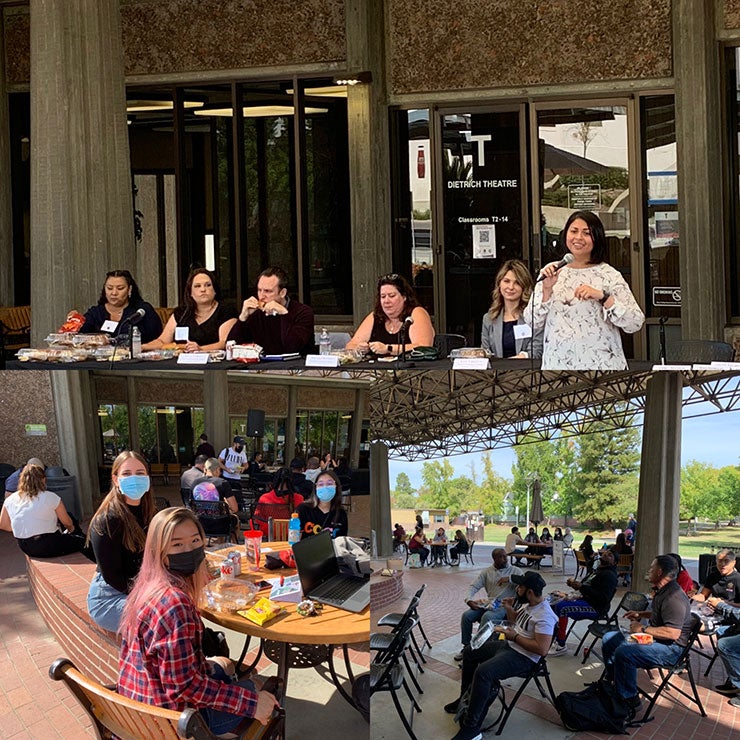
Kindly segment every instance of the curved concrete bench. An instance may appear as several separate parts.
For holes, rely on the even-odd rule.
[[[119,642],[116,635],[101,628],[93,622],[87,611],[86,600],[89,587],[97,567],[81,554],[75,553],[64,557],[45,559],[26,557],[27,570],[31,592],[38,608],[47,625],[63,649],[62,653],[69,657],[81,671],[102,684],[116,684],[118,673]]]

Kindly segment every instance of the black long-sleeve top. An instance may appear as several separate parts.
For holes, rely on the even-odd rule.
[[[102,523],[99,533],[97,526],[90,526],[90,539],[97,562],[97,568],[106,582],[121,593],[129,593],[132,581],[138,574],[142,563],[143,551],[133,552],[125,548],[123,542],[123,522],[117,517],[109,517],[107,523]],[[141,506],[126,506],[133,515],[138,523],[143,529],[143,515]]]

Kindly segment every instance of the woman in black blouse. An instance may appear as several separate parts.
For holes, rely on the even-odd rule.
[[[146,530],[155,512],[147,461],[138,453],[124,450],[114,461],[111,474],[111,489],[93,517],[88,530],[88,538],[93,550],[97,564],[97,571],[90,586],[87,599],[88,612],[93,620],[104,629],[114,632],[118,630],[121,614],[133,580],[139,572],[146,536]]]
[[[342,492],[341,483],[333,470],[325,470],[317,476],[312,497],[298,506],[296,510],[300,518],[302,538],[314,535],[324,530],[330,530],[332,538],[339,536],[346,536],[348,532],[348,524],[347,513],[341,506]]]
[[[220,289],[214,275],[205,268],[199,268],[192,271],[185,286],[183,303],[176,308],[159,337],[153,341],[143,345],[142,350],[152,350],[159,349],[173,342],[184,342],[185,352],[209,351],[223,349],[229,332],[235,323],[237,315],[235,309],[220,302]]]

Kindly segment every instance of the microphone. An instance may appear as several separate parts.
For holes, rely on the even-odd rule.
[[[405,318],[403,323],[405,326],[409,326],[413,324],[414,322],[413,317],[410,315]]]
[[[119,327],[129,323],[132,325],[138,323],[146,314],[145,309],[141,308],[125,319],[121,321]]]
[[[573,262],[574,258],[573,254],[567,253],[555,266],[555,270],[558,271],[565,266]],[[545,275],[541,275],[534,283],[539,283],[547,277]]]

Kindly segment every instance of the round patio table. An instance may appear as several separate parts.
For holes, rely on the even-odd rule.
[[[297,603],[277,602],[284,608],[284,613],[261,626],[235,613],[221,613],[204,607],[200,609],[202,616],[218,625],[243,634],[247,637],[239,662],[244,659],[252,636],[261,640],[260,651],[253,664],[257,662],[262,652],[277,665],[277,675],[283,679],[284,692],[287,688],[288,672],[291,667],[316,667],[326,662],[335,686],[342,696],[353,706],[357,708],[351,696],[345,691],[336,673],[333,657],[334,649],[341,646],[350,684],[354,684],[354,676],[350,666],[348,646],[369,641],[370,625],[370,609],[368,605],[360,614],[325,605],[320,616],[303,617],[297,613]],[[239,577],[253,582],[295,574],[295,569],[268,570],[263,567],[258,571],[246,571]],[[278,552],[289,547],[287,542],[263,543],[262,556],[262,567],[266,551]],[[257,598],[268,595],[270,590],[266,588],[257,594]]]

